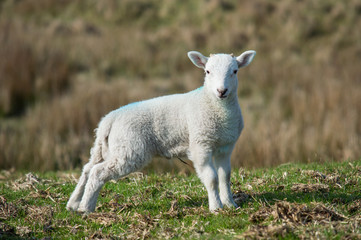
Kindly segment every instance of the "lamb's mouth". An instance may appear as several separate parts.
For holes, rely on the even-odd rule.
[[[222,100],[226,98],[227,98],[228,95],[218,95],[217,97],[221,99]]]

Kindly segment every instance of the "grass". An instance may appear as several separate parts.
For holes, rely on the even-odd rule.
[[[88,161],[89,153],[98,121],[108,112],[131,102],[168,94],[186,92],[199,87],[203,81],[202,71],[193,66],[185,54],[192,49],[207,54],[220,52],[239,54],[248,49],[257,50],[257,56],[251,65],[239,71],[239,102],[242,108],[245,122],[245,128],[235,148],[232,161],[234,167],[264,167],[275,166],[290,161],[303,162],[355,159],[361,158],[361,67],[361,32],[358,27],[361,23],[361,3],[356,0],[345,1],[331,0],[309,1],[265,0],[243,1],[217,0],[205,1],[132,0],[112,1],[27,0],[21,1],[5,0],[0,2],[0,55],[7,58],[0,58],[0,151],[0,169],[25,169],[34,171],[65,170],[78,168]]]
[[[50,172],[39,174],[1,171],[0,196],[0,239],[21,239],[25,238],[38,239],[84,239],[137,239],[142,238],[171,239],[268,239],[272,238],[287,239],[359,239],[361,235],[360,225],[361,221],[361,160],[338,163],[286,164],[274,168],[253,170],[237,169],[232,172],[232,188],[235,200],[241,206],[236,209],[226,209],[213,213],[209,213],[206,192],[199,180],[193,173],[188,176],[177,174],[152,174],[136,173],[120,180],[107,183],[101,191],[95,212],[88,215],[82,215],[65,210],[65,205],[75,185],[79,172]]]

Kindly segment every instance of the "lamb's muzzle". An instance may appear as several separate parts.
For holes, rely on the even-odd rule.
[[[228,96],[225,95],[228,90],[229,89],[217,89],[218,94],[219,92],[218,97],[222,98],[226,98]]]

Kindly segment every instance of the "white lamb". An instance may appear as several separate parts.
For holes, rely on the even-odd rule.
[[[227,54],[217,54],[206,57],[195,51],[191,51],[187,55],[196,66],[205,70],[205,77],[204,86],[184,94],[178,94],[160,97],[127,105],[111,112],[102,119],[96,131],[96,139],[91,152],[90,161],[84,166],[83,171],[78,183],[67,204],[67,209],[82,212],[91,212],[95,210],[97,198],[100,190],[107,181],[120,178],[140,169],[149,163],[154,155],[164,156],[168,158],[185,156],[191,160],[198,175],[208,191],[209,209],[213,211],[224,206],[231,207],[237,207],[233,199],[230,187],[230,176],[231,170],[230,157],[235,144],[243,128],[243,120],[240,107],[238,103],[237,90],[238,85],[237,72],[239,68],[247,66],[253,59],[256,53],[255,51],[247,51],[237,57]]]

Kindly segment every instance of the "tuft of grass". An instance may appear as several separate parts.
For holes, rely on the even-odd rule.
[[[135,173],[117,181],[111,181],[104,186],[100,194],[95,212],[87,215],[66,211],[65,206],[79,176],[79,172],[51,172],[39,174],[4,171],[0,172],[0,239],[36,238],[109,239],[137,239],[141,238],[164,239],[219,239],[308,239],[316,236],[321,239],[333,238],[342,239],[359,239],[361,235],[359,226],[361,219],[361,197],[360,192],[361,160],[340,163],[310,164],[285,164],[274,168],[253,170],[241,169],[232,172],[232,187],[235,200],[240,207],[236,209],[224,209],[213,213],[209,212],[206,192],[196,175],[185,176],[169,174],[155,174]],[[321,190],[314,186],[325,185]],[[302,189],[294,187],[303,185]]]

